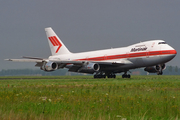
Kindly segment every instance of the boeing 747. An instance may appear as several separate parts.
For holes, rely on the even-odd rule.
[[[153,40],[142,42],[125,47],[109,49],[93,51],[74,53],[70,52],[53,30],[51,27],[45,29],[48,41],[52,55],[47,58],[48,59],[33,57],[23,57],[23,59],[5,59],[9,61],[26,62],[34,62],[36,63],[35,67],[40,67],[41,70],[48,71],[54,71],[58,69],[61,69],[66,68],[71,72],[76,72],[83,73],[94,74],[94,78],[116,78],[116,73],[120,73],[123,72],[122,78],[131,78],[130,74],[126,73],[131,69],[141,68],[144,67],[145,69],[144,70],[151,73],[157,73],[157,75],[162,75],[163,71],[166,67],[165,63],[166,63],[171,60],[175,57],[177,53],[175,49],[168,45],[165,41],[161,40]]]

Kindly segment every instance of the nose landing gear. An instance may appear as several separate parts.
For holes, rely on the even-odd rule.
[[[162,70],[163,70],[161,65],[157,65],[156,67],[157,71],[157,75],[162,75],[163,74]],[[163,67],[164,67],[164,66],[163,65]]]

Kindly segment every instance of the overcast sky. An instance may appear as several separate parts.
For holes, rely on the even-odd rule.
[[[52,27],[56,33],[71,52],[79,52],[91,50],[96,50],[110,48],[123,47],[142,41],[156,39],[163,39],[179,53],[180,49],[180,1],[178,0],[70,0],[1,0],[0,7],[0,37],[1,41],[0,48],[1,53],[0,66],[0,70],[7,69],[35,68],[33,63],[20,63],[4,61],[7,58],[19,58],[22,56],[30,56],[47,58],[51,54],[50,51],[44,28],[48,27]],[[179,66],[179,54],[174,59],[167,64],[168,65]]]

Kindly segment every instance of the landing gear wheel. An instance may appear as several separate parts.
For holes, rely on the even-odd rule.
[[[162,70],[162,66],[161,65],[157,65],[156,68],[158,72],[157,71],[157,75],[162,75],[163,74]]]
[[[116,75],[114,73],[112,73],[106,76],[109,78],[116,78]]]
[[[100,74],[96,74],[95,73],[94,78],[106,78],[106,75],[102,73],[98,73]]]
[[[113,75],[113,78],[116,78],[116,75]]]
[[[162,70],[161,72],[158,72],[157,75],[162,75],[163,74]]]
[[[131,78],[131,75],[129,74],[124,74],[123,73],[122,78]]]

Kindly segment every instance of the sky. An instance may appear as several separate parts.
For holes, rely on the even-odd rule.
[[[79,52],[97,50],[111,48],[124,47],[142,41],[158,39],[163,39],[179,53],[180,49],[180,13],[179,15],[180,7],[180,0],[169,1],[171,0],[12,0],[1,0],[0,9],[0,42],[1,40],[0,49],[1,53],[0,66],[0,70],[5,69],[13,69],[34,68],[35,63],[21,63],[5,61],[3,59],[12,58],[21,58],[21,56],[30,56],[46,58],[51,55],[44,28],[48,27],[52,27],[53,29],[66,46],[71,52]],[[179,66],[179,54],[171,61],[166,65]]]

